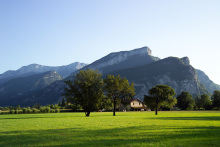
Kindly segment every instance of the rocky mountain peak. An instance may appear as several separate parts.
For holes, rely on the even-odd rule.
[[[96,69],[100,69],[104,67],[112,65],[121,63],[128,59],[129,57],[134,56],[151,56],[151,50],[147,47],[143,47],[141,48],[136,49],[129,51],[123,51],[110,53],[110,54],[94,62],[89,66],[87,67],[89,68]]]
[[[80,69],[88,64],[78,62],[74,63],[76,64],[75,67],[76,69]],[[73,65],[74,65],[74,64],[73,63]]]
[[[190,65],[190,61],[188,57],[184,57],[180,59],[182,60],[181,61],[186,65]]]
[[[144,47],[135,49],[130,51],[126,51],[116,52],[110,54],[112,58],[113,57],[116,55],[123,55],[127,57],[127,56],[140,55],[151,55],[152,51],[147,47],[146,46]]]
[[[149,48],[145,46],[145,47],[140,48],[132,50],[133,51],[129,51],[129,55],[135,55],[140,54],[147,55],[151,55],[151,51],[152,52]]]

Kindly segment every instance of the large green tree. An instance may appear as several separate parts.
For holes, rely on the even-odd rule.
[[[200,96],[202,97],[200,98],[197,104],[199,108],[204,108],[202,109],[208,110],[212,109],[211,106],[212,108],[212,104],[210,99],[208,95],[204,94]]]
[[[75,77],[73,82],[71,81],[70,80],[65,82],[67,84],[67,88],[65,88],[65,91],[64,96],[66,96],[68,100],[75,104],[79,104],[84,109],[86,116],[89,116],[91,111],[92,111],[97,108],[97,106],[100,101],[103,97],[103,85],[104,85],[103,81],[101,77],[101,73],[98,73],[98,71],[90,70],[92,69],[88,69],[86,70],[82,70],[77,73]]]
[[[177,95],[177,106],[183,110],[189,109],[189,110],[193,109],[194,105],[195,105],[195,101],[193,100],[192,96],[189,92],[183,91],[182,92],[178,97]]]
[[[213,107],[215,107],[219,109],[220,109],[220,91],[216,90],[215,92],[214,90],[214,93],[212,97],[213,97],[212,101],[213,105]]]
[[[113,116],[115,116],[116,109],[116,105],[120,105],[121,103],[126,104],[124,103],[129,103],[131,99],[135,94],[134,83],[129,84],[128,80],[125,78],[121,78],[119,75],[115,77],[114,75],[108,75],[104,80],[105,85],[104,86],[104,90],[107,97],[112,100],[113,106]]]
[[[176,98],[172,97],[176,94],[174,90],[174,89],[166,85],[157,85],[157,86],[152,88],[152,89],[149,90],[149,94],[150,96],[145,95],[144,97],[144,101],[146,105],[152,109],[155,109],[155,115],[159,114],[158,113],[158,109],[160,108],[160,106],[164,105],[168,105],[170,107],[176,104]]]

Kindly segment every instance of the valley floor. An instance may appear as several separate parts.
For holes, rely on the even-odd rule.
[[[24,114],[0,115],[0,146],[220,146],[220,111],[181,111],[161,112],[160,110],[158,116],[154,116],[154,112],[117,112],[115,117],[109,112],[92,112],[90,117],[85,117],[85,113],[60,113],[38,114]]]

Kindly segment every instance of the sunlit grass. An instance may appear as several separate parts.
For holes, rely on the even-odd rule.
[[[110,113],[103,112],[91,113],[91,117],[85,117],[85,113],[68,113],[34,114],[0,115],[0,146],[61,146],[59,145],[68,146],[220,146],[220,112],[209,111],[197,112],[190,112],[186,111],[184,112],[159,112],[159,116],[155,116],[153,112],[117,112],[115,117]]]

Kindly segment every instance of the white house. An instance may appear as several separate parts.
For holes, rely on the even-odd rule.
[[[151,109],[147,108],[147,107],[144,103],[144,102],[138,99],[135,99],[131,101],[130,105],[132,110],[135,111],[144,111],[148,110],[148,111]]]

